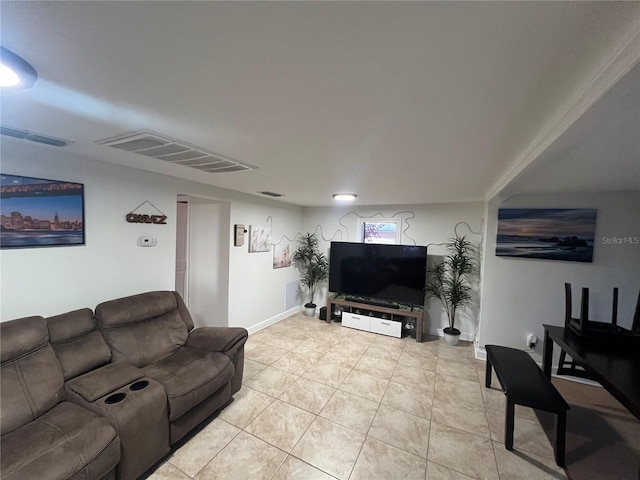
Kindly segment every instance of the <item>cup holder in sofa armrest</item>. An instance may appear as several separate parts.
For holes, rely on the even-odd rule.
[[[144,376],[144,372],[140,369],[122,362],[118,362],[105,365],[66,382],[65,387],[74,394],[79,396],[85,401],[90,403],[109,395],[134,382],[141,380]]]
[[[113,404],[118,403],[122,401],[126,398],[126,394],[121,392],[110,395],[105,400],[106,405],[107,404]]]
[[[130,385],[129,389],[132,391],[137,391],[141,390],[145,388],[149,385],[149,381],[145,380],[140,380]]]

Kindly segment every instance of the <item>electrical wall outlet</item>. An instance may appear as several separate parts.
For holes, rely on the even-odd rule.
[[[537,342],[538,339],[537,339],[536,335],[532,334],[528,334],[527,337],[527,347],[531,349],[535,350]]]

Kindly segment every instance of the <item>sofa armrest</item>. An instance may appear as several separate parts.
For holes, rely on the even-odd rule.
[[[187,340],[187,346],[204,350],[229,354],[236,351],[244,345],[248,337],[248,333],[246,329],[239,327],[200,327],[191,331]]]
[[[108,364],[68,381],[65,385],[70,390],[80,396],[85,400],[90,403],[126,385],[144,377],[144,372],[138,368],[122,362]]]

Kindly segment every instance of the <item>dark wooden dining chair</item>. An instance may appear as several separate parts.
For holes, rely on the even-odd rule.
[[[572,316],[572,295],[570,283],[565,283],[565,328],[569,328],[575,331],[579,334],[583,334],[584,330],[586,329],[589,315],[589,288],[582,287],[580,309],[580,315],[577,319]],[[567,356],[565,351],[561,349],[557,372],[558,375],[568,375],[593,380],[592,376],[574,361],[573,359],[567,360]],[[617,322],[617,287],[614,290],[614,301],[613,320]]]

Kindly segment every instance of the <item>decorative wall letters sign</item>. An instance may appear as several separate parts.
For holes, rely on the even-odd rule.
[[[141,223],[161,225],[166,225],[167,216],[165,215],[156,207],[149,201],[145,201],[135,209],[126,215],[126,221],[129,223]],[[146,203],[153,208],[158,214],[143,214],[138,212]]]

